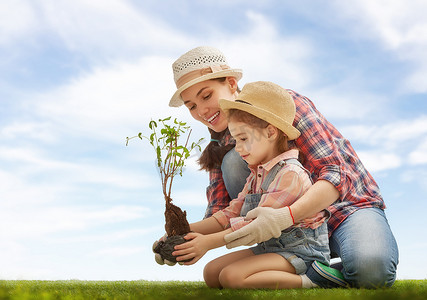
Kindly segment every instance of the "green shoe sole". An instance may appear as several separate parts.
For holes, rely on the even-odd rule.
[[[347,282],[345,281],[344,277],[340,271],[333,268],[327,266],[319,262],[315,261],[312,265],[314,270],[320,275],[325,278],[341,287],[345,287],[349,286]]]

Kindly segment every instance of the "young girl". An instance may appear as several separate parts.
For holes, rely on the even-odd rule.
[[[192,232],[185,237],[190,241],[175,247],[175,255],[179,255],[183,258],[194,258],[188,264],[196,263],[208,250],[225,245],[224,238],[225,234],[243,227],[248,223],[244,218],[249,211],[258,206],[277,208],[286,206],[292,216],[290,206],[311,187],[310,175],[298,161],[298,149],[288,149],[288,141],[296,138],[301,134],[292,125],[295,114],[295,105],[287,91],[279,86],[269,82],[253,82],[245,85],[235,101],[220,100],[220,106],[223,111],[228,113],[228,127],[236,143],[235,149],[244,160],[248,163],[251,173],[242,192],[224,209],[217,212],[211,217],[190,226]],[[302,276],[314,261],[329,265],[329,254],[327,225],[325,221],[329,216],[327,211],[323,211],[310,218],[299,222],[283,232],[280,236],[261,243],[250,249],[235,252],[218,258],[206,265],[204,272],[204,278],[208,286],[219,288],[293,288],[314,286],[306,276]],[[204,235],[197,232],[212,232]]]
[[[288,89],[296,107],[296,114],[292,125],[302,134],[293,143],[305,157],[304,167],[311,172],[314,183],[299,200],[290,205],[294,220],[298,222],[326,209],[332,213],[328,221],[328,228],[331,253],[340,257],[342,262],[341,270],[346,281],[355,287],[373,288],[391,286],[395,280],[398,261],[398,248],[384,211],[385,204],[377,184],[359,158],[349,142],[317,109],[311,100],[306,97]],[[238,94],[237,82],[242,76],[242,70],[231,68],[222,52],[212,47],[197,47],[180,56],[173,64],[173,73],[177,88],[168,105],[176,107],[185,105],[193,118],[205,124],[211,133],[212,140],[203,153],[200,161],[202,169],[209,171],[209,185],[207,189],[208,208],[204,217],[208,217],[228,206],[231,199],[234,199],[243,188],[250,171],[246,163],[234,149],[234,141],[229,133],[227,117],[218,104],[219,99],[235,100]],[[225,236],[227,248],[263,242],[279,235],[293,224],[288,207],[274,209],[260,206],[250,211],[246,217],[253,222]],[[334,269],[315,263],[307,271],[307,276],[320,287],[337,286],[331,279],[335,279]],[[253,60],[269,59],[261,56],[254,56]],[[156,261],[163,263],[157,256]]]

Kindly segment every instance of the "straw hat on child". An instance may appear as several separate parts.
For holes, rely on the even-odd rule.
[[[183,102],[181,96],[181,92],[197,83],[211,79],[225,77],[235,77],[237,81],[241,79],[243,70],[230,68],[226,59],[223,53],[217,49],[212,47],[202,46],[193,49],[184,54],[175,61],[172,66],[173,69],[174,79],[177,89],[169,102],[169,106],[174,107],[182,106]]]
[[[290,95],[285,89],[278,85],[271,82],[261,81],[244,84],[242,90],[234,101],[232,100],[220,99],[219,102],[220,108],[225,112],[231,109],[236,109],[245,111],[271,124],[281,130],[288,136],[289,140],[294,140],[301,134],[292,124],[294,120],[296,111],[295,103]]]

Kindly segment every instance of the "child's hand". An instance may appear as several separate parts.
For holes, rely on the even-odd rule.
[[[183,237],[188,241],[182,244],[175,246],[175,251],[171,254],[177,257],[176,260],[179,262],[185,260],[192,259],[191,261],[183,263],[186,265],[191,265],[197,262],[201,258],[202,258],[207,251],[210,250],[209,244],[209,238],[205,235],[199,233],[191,232]]]

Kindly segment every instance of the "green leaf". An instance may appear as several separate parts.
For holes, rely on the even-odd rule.
[[[157,127],[157,123],[153,120],[152,119],[149,123],[149,128],[152,130]]]

